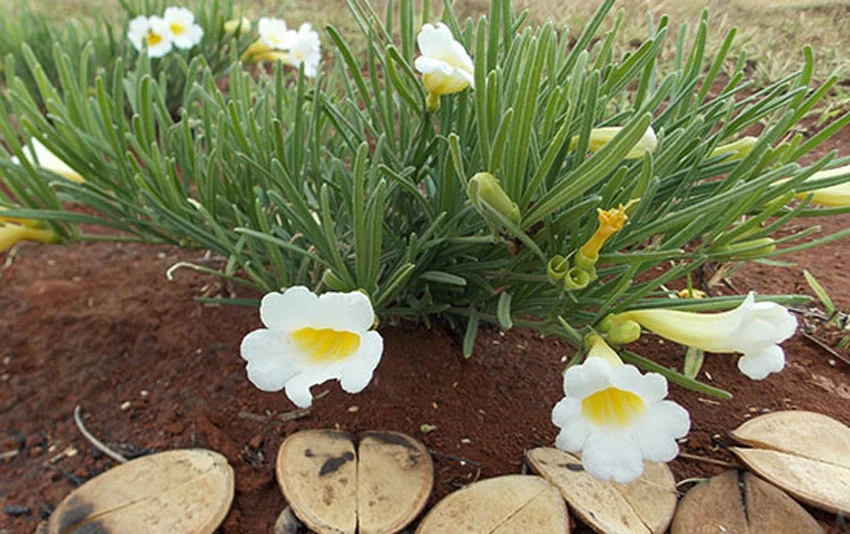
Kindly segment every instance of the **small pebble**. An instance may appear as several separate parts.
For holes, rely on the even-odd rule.
[[[249,440],[249,446],[254,449],[259,449],[262,445],[264,441],[264,439],[263,435],[259,434],[258,434],[254,436]]]
[[[31,509],[27,506],[15,505],[9,505],[4,508],[5,514],[12,516],[17,516],[28,515],[31,513]]]
[[[348,412],[351,413],[355,413],[359,411],[359,406],[353,405],[348,408]]]
[[[120,405],[120,409],[123,411],[126,411],[130,409],[131,407],[131,403],[130,401],[126,401]]]
[[[472,443],[470,439],[468,438],[464,438],[459,441],[463,444],[470,444]]]
[[[434,425],[425,423],[420,426],[420,432],[424,434],[430,433],[430,432],[434,431],[437,427]]]
[[[836,360],[834,359],[829,359],[828,362],[829,365],[833,367],[835,367],[836,363]]]
[[[140,392],[140,396],[144,398],[144,397],[148,397],[150,393],[148,390],[141,390]]]

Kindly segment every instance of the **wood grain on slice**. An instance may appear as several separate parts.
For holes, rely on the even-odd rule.
[[[671,534],[715,534],[719,533],[736,534],[749,534],[749,529],[744,508],[743,495],[739,488],[737,471],[728,471],[693,487],[681,500],[671,526]]]
[[[692,488],[681,501],[672,525],[671,534],[715,534],[719,532],[730,534],[823,534],[822,529],[808,512],[781,490],[751,474],[728,471]]]
[[[732,447],[732,452],[757,474],[769,482],[779,487],[806,504],[834,513],[850,514],[850,469],[844,467],[783,452],[769,450]]]
[[[328,430],[310,430],[296,433],[288,437],[281,445],[277,459],[277,478],[284,496],[296,516],[310,528],[320,534],[354,534],[357,527],[357,464],[354,442],[348,433]]]
[[[493,531],[493,534],[507,534],[552,533],[569,534],[570,530],[568,513],[565,501],[555,487],[548,484],[547,488],[521,509]]]
[[[636,513],[642,521],[653,534],[660,534],[666,531],[672,520],[677,504],[677,495],[675,479],[666,463],[645,462],[643,475],[637,480],[626,485],[612,484]]]
[[[415,519],[426,504],[433,485],[433,466],[430,455],[423,445],[409,436],[394,432],[367,432],[362,435],[358,446],[357,491],[358,525],[360,534],[381,534],[398,532]]]
[[[210,534],[217,528],[228,513],[234,494],[234,474],[225,457],[213,451],[198,449],[168,451],[143,457],[118,466],[90,480],[70,494],[57,508],[51,516],[48,526],[49,534],[118,533],[131,532],[135,534],[158,533],[181,534]]]
[[[432,509],[419,525],[416,534],[508,534],[514,532],[534,532],[538,534],[562,534],[568,531],[568,522],[561,499],[552,499],[552,486],[541,477],[524,475],[509,475],[476,482],[447,496]],[[535,530],[512,530],[520,526],[511,520],[517,516],[528,517],[524,512],[525,507],[531,507],[537,517]],[[551,518],[544,521],[540,516]]]
[[[645,478],[625,486],[599,481],[584,471],[579,458],[557,449],[544,447],[527,451],[526,457],[532,469],[543,476],[558,488],[572,510],[587,524],[599,533],[638,534],[647,534],[664,531],[672,518],[675,508],[675,488],[671,488],[672,476],[666,466],[648,466]]]
[[[775,450],[850,468],[850,428],[838,421],[822,414],[804,411],[781,411],[760,416],[744,423],[731,432],[732,437],[739,442],[753,447]]]
[[[823,530],[817,522],[806,510],[780,489],[762,480],[750,473],[744,473],[743,478],[746,498],[747,516],[751,534],[823,534]]]

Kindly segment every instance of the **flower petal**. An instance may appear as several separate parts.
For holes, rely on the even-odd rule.
[[[645,416],[632,432],[640,448],[642,457],[646,460],[656,462],[669,462],[677,456],[679,449],[676,439],[684,437],[690,428],[690,416],[684,408],[672,401],[664,401],[651,405]]]
[[[611,377],[613,370],[611,366],[604,359],[596,357],[590,357],[583,364],[572,367],[567,370],[564,375],[564,390],[566,395],[575,398],[582,399],[596,392],[611,386]]]
[[[243,339],[240,349],[241,356],[248,362],[247,369],[248,378],[257,388],[266,391],[280,391],[294,374],[298,372],[298,363],[294,358],[288,357],[286,349],[286,340],[284,334],[266,329],[259,329],[250,333]]]
[[[355,332],[365,332],[373,326],[375,318],[371,302],[365,294],[357,291],[347,293],[331,292],[322,294],[318,299],[317,315],[321,318],[322,324],[325,328]]]
[[[285,389],[286,395],[294,404],[300,408],[306,408],[311,406],[313,398],[310,389],[313,385],[318,385],[334,377],[319,376],[311,373],[300,373],[289,379],[286,384]]]
[[[613,371],[611,378],[611,383],[616,388],[634,393],[640,397],[646,404],[653,403],[660,401],[666,397],[668,393],[667,381],[663,376],[657,373],[648,373],[642,376],[638,369],[632,365],[622,365]]]
[[[372,378],[374,371],[380,362],[384,348],[383,339],[378,332],[372,331],[361,335],[361,344],[357,354],[345,360],[344,365],[340,373],[340,383],[343,390],[351,394],[358,393],[367,387]]]
[[[281,293],[273,292],[265,295],[261,301],[260,310],[261,321],[269,328],[279,330],[288,331],[307,326],[313,326],[315,313],[319,297],[304,286],[293,286]]]
[[[639,446],[633,439],[623,434],[615,433],[593,432],[586,441],[582,454],[582,463],[586,471],[594,477],[603,481],[614,481],[620,484],[626,484],[639,478],[643,471],[643,465]]]
[[[765,378],[771,373],[775,373],[781,371],[785,365],[785,355],[783,349],[777,345],[773,345],[760,351],[747,353],[740,357],[737,364],[740,371],[748,377],[755,380],[760,380]]]

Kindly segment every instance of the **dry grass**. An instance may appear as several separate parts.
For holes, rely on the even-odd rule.
[[[704,9],[709,9],[712,15],[712,44],[719,46],[722,36],[735,25],[739,30],[735,53],[745,52],[750,60],[753,75],[759,82],[775,79],[799,68],[802,47],[808,43],[814,48],[817,61],[817,74],[821,77],[837,71],[850,75],[850,2],[834,0],[621,0],[617,5],[625,14],[620,43],[624,46],[647,35],[647,13],[652,12],[656,20],[663,14],[670,14],[673,33],[667,43],[672,48],[681,23],[688,23],[692,31]],[[318,27],[331,23],[345,30],[355,31],[343,0],[290,0],[282,4],[279,0],[235,0],[238,5],[244,6],[246,15],[253,17],[263,14],[281,14],[294,24],[308,20]],[[550,19],[577,34],[596,6],[598,1],[578,0],[514,0],[518,6],[530,9],[530,20],[537,22]],[[48,17],[65,18],[73,16],[112,18],[117,24],[120,11],[117,0],[32,0],[31,4],[45,13]],[[456,8],[461,15],[477,16],[486,11],[489,0],[455,0]],[[376,0],[376,8],[381,9],[386,0]],[[439,5],[440,1],[432,0],[432,5]]]

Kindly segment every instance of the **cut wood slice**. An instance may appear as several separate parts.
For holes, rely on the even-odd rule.
[[[587,524],[596,531],[605,534],[654,534],[664,532],[672,519],[676,506],[675,479],[666,464],[645,463],[643,476],[635,482],[624,485],[599,481],[583,470],[580,459],[558,449],[545,447],[527,451],[526,456],[530,467],[557,487],[572,510]]]
[[[277,459],[277,478],[284,496],[297,517],[317,533],[354,534],[357,527],[357,466],[354,441],[349,433],[327,430],[310,430],[296,433],[288,437],[281,445]]]
[[[823,534],[823,530],[809,513],[782,491],[752,474],[729,471],[693,487],[681,501],[671,528],[671,534],[715,534],[722,531],[731,534]]]
[[[821,414],[802,411],[782,411],[761,416],[744,423],[731,433],[734,439],[753,448],[732,447],[732,451],[754,472],[807,504],[835,513],[850,514],[850,428],[840,422]]]
[[[362,435],[358,445],[357,498],[359,533],[364,534],[386,534],[400,531],[417,517],[427,502],[433,485],[433,466],[430,455],[423,445],[409,436],[394,432],[367,432]]]
[[[213,451],[197,449],[164,452],[143,457],[118,466],[90,480],[66,497],[51,516],[48,526],[49,534],[69,534],[95,532],[131,532],[138,534],[166,532],[176,534],[209,534],[216,530],[227,514],[234,496],[234,474],[225,457]]]
[[[740,443],[762,449],[774,450],[850,468],[850,428],[838,421],[822,414],[804,411],[781,411],[760,416],[746,422],[731,432],[731,436]]]
[[[806,504],[831,512],[845,515],[850,514],[850,469],[843,467],[782,452],[769,450],[732,447],[732,452],[748,467],[760,476],[779,487]]]
[[[522,475],[510,475],[481,481],[465,487],[447,496],[432,509],[419,525],[416,534],[516,534],[532,532],[536,534],[569,534],[569,520],[565,504],[555,488],[541,477]]]

